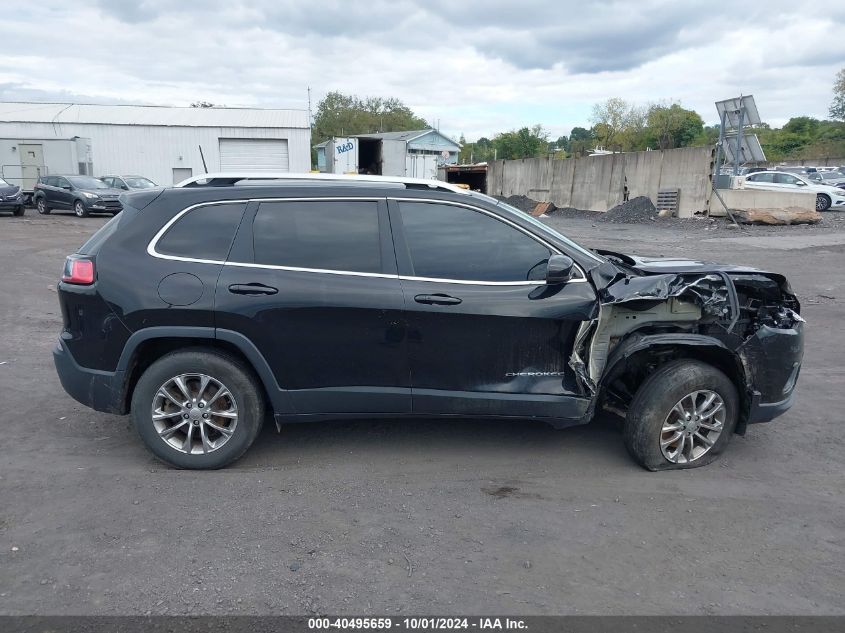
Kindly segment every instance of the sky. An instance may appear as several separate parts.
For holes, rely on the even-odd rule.
[[[539,123],[555,138],[576,126],[589,127],[592,105],[615,96],[639,104],[676,101],[699,112],[707,123],[717,122],[714,101],[753,93],[763,120],[778,127],[794,116],[827,117],[836,72],[845,66],[845,4],[771,0],[747,3],[702,1],[438,0],[297,1],[291,0],[45,0],[0,0],[3,34],[0,40],[0,101],[33,101],[183,105],[202,99],[219,105],[274,108],[307,108],[310,86],[313,106],[330,90],[362,96],[397,97],[447,134],[469,140]]]

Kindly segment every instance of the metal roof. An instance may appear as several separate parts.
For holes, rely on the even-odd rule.
[[[124,105],[107,105],[56,103],[0,102],[0,122],[55,123],[70,123],[193,127],[310,128],[307,110],[242,108],[206,108]]]
[[[430,129],[407,131],[386,132],[380,133],[363,134],[349,135],[358,138],[376,139],[393,140],[412,141],[429,133],[433,132],[452,143],[459,148],[460,144],[446,136],[437,130],[430,128]]]

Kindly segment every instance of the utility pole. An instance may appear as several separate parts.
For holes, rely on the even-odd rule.
[[[313,129],[312,117],[311,100],[311,89],[308,85],[307,90],[308,113],[309,128]]]

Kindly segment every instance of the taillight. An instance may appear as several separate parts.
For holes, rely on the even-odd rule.
[[[93,260],[71,256],[67,258],[65,264],[62,276],[62,281],[66,283],[81,285],[90,285],[94,283],[95,279],[95,268]]]

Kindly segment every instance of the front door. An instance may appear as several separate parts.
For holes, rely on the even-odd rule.
[[[577,329],[594,311],[597,299],[594,290],[579,270],[575,279],[563,285],[547,286],[544,281],[551,248],[515,225],[480,209],[441,202],[391,201],[391,217],[406,309],[413,394],[413,412],[575,418],[584,414],[588,401],[579,395],[569,362]]]
[[[380,199],[352,198],[348,199],[304,199],[254,203],[245,216],[228,261],[218,282],[216,294],[216,325],[219,330],[230,330],[247,337],[265,357],[280,389],[288,393],[293,410],[287,413],[318,414],[409,413],[411,405],[407,345],[402,321],[403,299],[389,230],[386,203]]]
[[[52,200],[49,202],[49,206],[59,209],[71,209],[74,201],[74,196],[72,192],[72,186],[70,182],[67,178],[59,176],[55,180],[56,185],[52,190],[48,197],[52,196]]]

